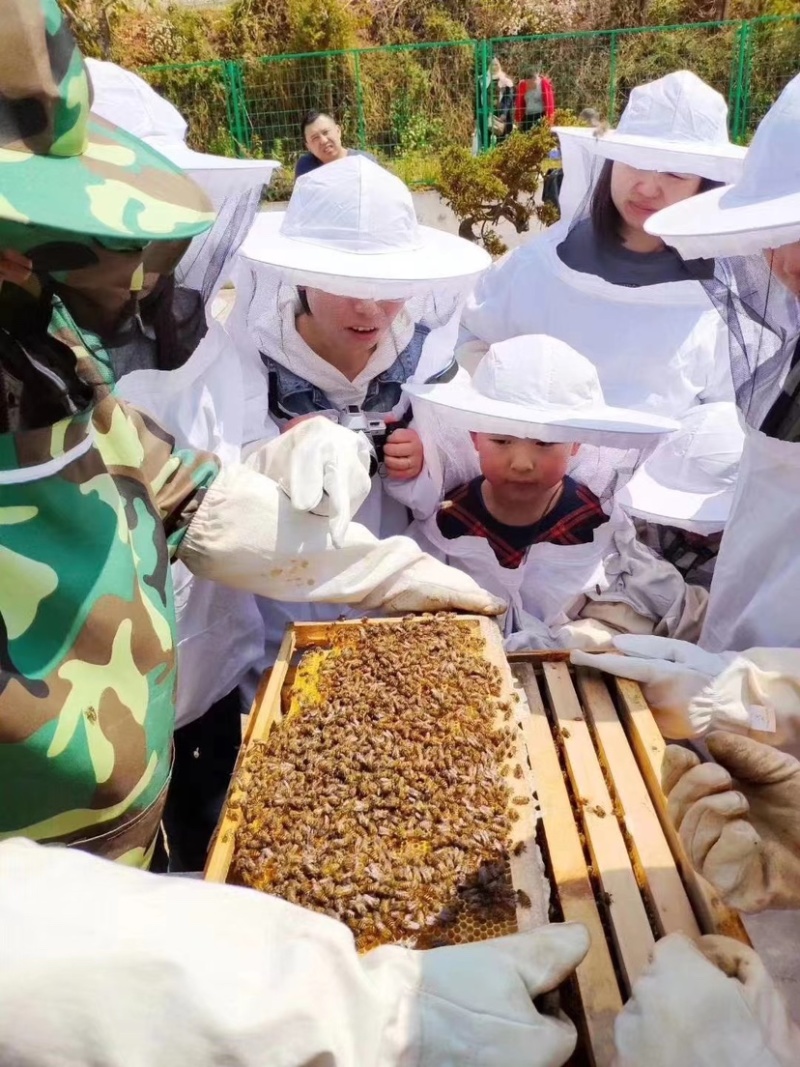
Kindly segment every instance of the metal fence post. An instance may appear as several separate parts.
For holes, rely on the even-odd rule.
[[[485,151],[489,146],[490,116],[490,99],[486,82],[489,69],[489,42],[484,39],[476,43],[476,124],[478,132],[479,152]]]
[[[359,148],[363,150],[367,147],[366,140],[366,123],[365,119],[363,89],[361,78],[361,71],[360,54],[358,50],[354,50],[354,70],[356,85],[357,124]]]
[[[243,152],[250,148],[251,141],[249,124],[247,116],[246,102],[244,96],[241,61],[223,60],[223,73],[226,90],[226,103],[230,133],[236,149],[237,155],[241,156]]]
[[[750,23],[746,21],[742,21],[737,28],[736,38],[737,42],[737,54],[735,58],[733,70],[733,81],[730,104],[731,122],[731,135],[733,142],[743,139],[746,126],[747,91],[745,85],[745,81],[749,82],[749,61],[750,57],[749,40]]]
[[[617,87],[617,42],[618,36],[615,30],[610,32],[609,82],[608,111],[607,120],[610,125],[615,123]]]

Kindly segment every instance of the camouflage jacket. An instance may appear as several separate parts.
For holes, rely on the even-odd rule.
[[[84,386],[84,401],[71,413],[45,428],[18,428],[0,435],[0,839],[19,834],[43,841],[75,845],[118,860],[144,865],[159,822],[170,772],[176,675],[174,610],[169,565],[205,490],[218,473],[218,461],[212,455],[175,450],[171,437],[148,417],[117,399],[102,368],[89,353],[71,318],[56,300],[49,333],[69,347],[58,346]],[[10,399],[24,407],[25,382],[9,381],[0,357],[0,397],[8,413]]]

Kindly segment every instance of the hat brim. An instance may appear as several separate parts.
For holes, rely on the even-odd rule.
[[[309,286],[324,289],[328,280],[341,279],[357,282],[392,284],[399,290],[415,291],[421,286],[450,281],[466,281],[483,273],[491,265],[491,258],[485,250],[463,238],[428,227],[420,226],[421,244],[416,248],[406,252],[358,253],[319,243],[308,242],[285,236],[280,232],[286,212],[263,212],[256,218],[238,254],[253,263],[269,265],[290,275],[294,272]]]
[[[182,142],[178,143],[163,141],[159,138],[148,138],[143,142],[160,153],[178,167],[191,176],[208,172],[221,172],[244,175],[249,184],[260,180],[262,184],[268,185],[275,170],[282,166],[278,160],[256,159],[240,159],[195,151]]]
[[[0,149],[3,181],[0,190],[0,220],[4,220],[3,237],[12,223],[18,241],[24,242],[26,229],[36,242],[34,228],[104,240],[146,244],[152,241],[179,241],[189,239],[209,228],[214,220],[214,211],[205,193],[173,163],[139,139],[93,115],[88,120],[88,142],[83,155],[67,157],[43,156],[14,149]]]
[[[602,158],[623,163],[638,169],[690,174],[728,184],[739,180],[746,152],[745,148],[732,144],[714,145],[621,134],[614,130],[604,132],[582,127],[554,127],[553,131],[561,137],[572,137],[583,143],[587,150]]]
[[[755,254],[765,249],[774,248],[800,240],[800,192],[772,198],[744,198],[738,195],[734,186],[713,189],[655,213],[645,223],[646,231],[661,238],[686,258],[733,256]]]
[[[656,442],[678,429],[680,424],[673,419],[645,412],[607,406],[589,409],[538,410],[512,402],[489,399],[479,392],[469,383],[455,381],[440,385],[405,384],[402,389],[413,398],[438,408],[442,418],[455,427],[472,432],[492,433],[556,443],[580,443],[621,448],[640,448]]]
[[[733,487],[713,494],[692,493],[682,489],[666,486],[652,477],[645,464],[638,469],[630,480],[614,495],[617,502],[627,511],[649,520],[701,533],[714,533],[723,529],[729,517],[734,495]]]

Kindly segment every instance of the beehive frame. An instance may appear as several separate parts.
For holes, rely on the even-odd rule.
[[[512,824],[509,834],[509,867],[513,885],[530,904],[516,908],[516,930],[523,930],[539,925],[547,918],[548,890],[536,844],[537,813],[532,799],[534,790],[524,734],[519,728],[515,733],[516,755],[509,762],[509,767],[520,766],[524,771],[518,779],[509,768],[506,779],[518,819]],[[234,775],[235,780],[247,749],[254,742],[266,740],[274,727],[281,723],[294,676],[296,655],[312,649],[332,647],[340,630],[363,625],[397,625],[401,619],[373,619],[366,621],[347,621],[335,623],[300,623],[288,628],[271,674],[265,677],[255,699],[245,731],[242,748]],[[500,701],[508,700],[515,706],[518,726],[522,701],[517,702],[511,672],[503,651],[500,633],[494,621],[478,616],[459,616],[455,621],[462,627],[478,630],[484,641],[484,657],[499,671],[502,688]],[[205,878],[211,881],[227,881],[234,853],[239,814],[226,804],[206,865]],[[512,932],[514,925],[485,931],[484,937]],[[458,923],[450,933],[457,940],[466,939]],[[503,725],[499,711],[497,725]]]

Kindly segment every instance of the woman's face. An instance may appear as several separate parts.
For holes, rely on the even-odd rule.
[[[317,289],[306,288],[306,298],[314,323],[314,335],[320,339],[327,350],[339,352],[346,351],[368,353],[378,345],[388,332],[404,305],[405,300],[375,300],[336,296]]]
[[[342,152],[341,131],[339,127],[329,116],[322,115],[305,128],[305,141],[307,149],[322,163],[330,162],[339,158]]]
[[[695,195],[699,192],[702,182],[699,176],[640,170],[619,162],[614,162],[611,174],[611,198],[626,227],[635,231],[643,231],[646,220],[658,211]]]

